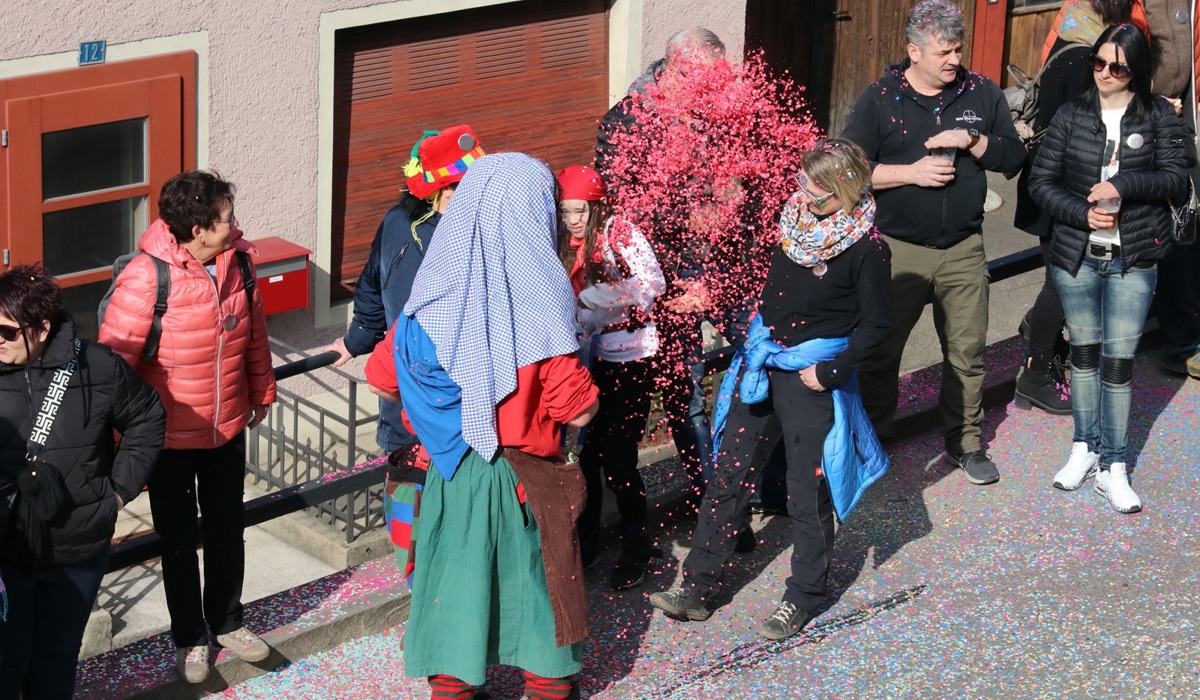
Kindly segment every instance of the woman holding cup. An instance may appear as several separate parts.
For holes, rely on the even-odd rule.
[[[1095,43],[1090,59],[1094,84],[1077,102],[1065,104],[1053,118],[1030,172],[1030,192],[1036,202],[1053,217],[1051,274],[1062,299],[1071,344],[1074,435],[1069,459],[1054,477],[1054,487],[1075,491],[1090,477],[1095,476],[1095,489],[1120,513],[1140,512],[1141,502],[1129,483],[1126,455],[1134,355],[1155,287],[1157,264],[1170,242],[1171,218],[1166,199],[1181,195],[1187,188],[1181,122],[1168,101],[1151,93],[1151,55],[1146,35],[1132,23],[1109,26]]]

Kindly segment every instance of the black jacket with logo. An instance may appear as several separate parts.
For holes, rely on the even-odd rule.
[[[1016,133],[1004,95],[998,86],[986,77],[959,67],[956,81],[936,96],[926,96],[916,93],[903,74],[911,62],[907,60],[887,68],[881,79],[864,90],[855,102],[842,136],[862,146],[873,168],[878,164],[903,165],[914,163],[929,154],[924,142],[941,131],[973,127],[989,139],[985,153],[977,160],[961,150],[956,161],[956,177],[944,187],[934,188],[905,185],[876,191],[877,212],[875,224],[884,234],[910,243],[945,249],[981,231],[987,186],[985,170],[1006,173],[1020,171],[1026,152]]]
[[[1187,158],[1181,121],[1168,101],[1156,96],[1150,109],[1127,109],[1121,119],[1121,139],[1118,152],[1119,170],[1110,180],[1122,198],[1118,220],[1123,268],[1160,259],[1171,243],[1172,221],[1166,199],[1182,197],[1187,191]],[[1086,215],[1094,205],[1086,201],[1092,187],[1099,182],[1108,132],[1102,119],[1098,98],[1093,95],[1089,104],[1067,103],[1059,109],[1044,137],[1028,178],[1031,197],[1053,218],[1051,261],[1074,275],[1081,264],[1091,232]]]
[[[164,440],[165,414],[156,391],[105,345],[83,340],[76,370],[72,375],[45,444],[44,461],[55,466],[63,477],[68,495],[68,505],[48,524],[52,560],[43,564],[76,562],[98,555],[113,536],[117,512],[116,494],[127,504],[138,496],[150,475]],[[26,367],[0,363],[0,484],[14,481],[26,465],[27,441],[56,370],[71,360],[75,338],[74,324],[64,312],[40,359]],[[17,517],[13,519],[0,545],[0,556],[12,561],[29,563],[31,554]],[[122,434],[119,449],[114,441],[114,430]]]

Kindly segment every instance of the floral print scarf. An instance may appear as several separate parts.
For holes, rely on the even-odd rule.
[[[780,222],[782,248],[789,258],[798,264],[812,269],[817,278],[823,276],[827,269],[826,262],[843,252],[873,229],[876,208],[874,198],[869,192],[864,194],[848,214],[844,208],[823,219],[819,219],[801,199],[801,195],[798,191],[788,200],[783,209]]]

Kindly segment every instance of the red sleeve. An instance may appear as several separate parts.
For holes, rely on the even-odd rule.
[[[365,369],[365,376],[369,384],[386,392],[393,393],[399,393],[393,350],[394,346],[394,333],[395,325],[393,324],[382,341],[375,346],[368,359]]]
[[[598,388],[593,384],[590,373],[579,361],[575,352],[544,360],[539,366],[539,377],[544,388],[542,400],[547,412],[551,418],[564,424],[577,417],[593,404],[598,396]]]

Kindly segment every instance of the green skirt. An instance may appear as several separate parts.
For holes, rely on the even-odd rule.
[[[445,481],[431,465],[422,498],[410,611],[404,643],[405,672],[409,678],[448,674],[476,686],[483,684],[487,664],[512,665],[549,679],[569,676],[581,671],[581,644],[556,647],[553,615],[546,583],[538,529],[529,507],[519,502],[516,491],[518,480],[508,461],[502,457],[490,464],[473,450],[468,452],[451,481]]]

